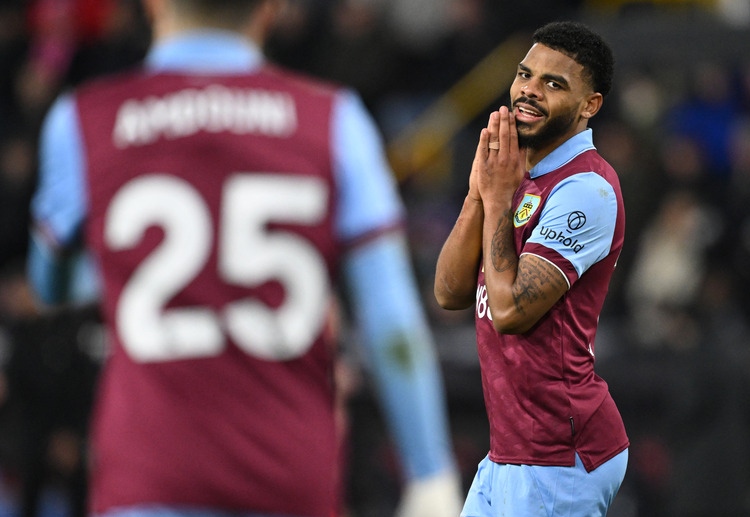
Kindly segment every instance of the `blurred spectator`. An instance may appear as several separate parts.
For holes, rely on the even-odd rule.
[[[627,209],[627,219],[625,229],[625,243],[610,285],[611,292],[605,305],[604,313],[612,317],[623,314],[627,309],[625,297],[626,284],[638,252],[637,243],[648,224],[653,220],[655,207],[659,206],[665,190],[665,177],[652,153],[644,152],[650,145],[649,140],[632,126],[616,118],[597,124],[594,129],[597,139],[597,149],[618,172],[624,199]]]
[[[730,166],[729,158],[730,136],[740,113],[738,100],[729,68],[718,62],[699,62],[689,68],[687,97],[672,108],[666,115],[665,128],[667,133],[686,137],[698,147],[699,151],[705,154],[708,167],[706,173],[711,175],[712,180],[720,184],[726,180]]]
[[[637,243],[638,251],[628,285],[628,297],[632,313],[635,319],[640,342],[655,345],[676,330],[685,331],[681,324],[671,317],[673,310],[681,311],[693,305],[702,281],[705,269],[706,249],[711,243],[711,214],[695,197],[690,191],[676,191],[670,193],[660,207],[655,207],[654,218]]]

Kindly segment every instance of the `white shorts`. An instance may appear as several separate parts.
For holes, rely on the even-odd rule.
[[[627,466],[628,454],[627,449],[590,472],[587,473],[577,453],[575,467],[541,466],[498,464],[485,457],[479,465],[460,517],[604,517],[623,481]]]

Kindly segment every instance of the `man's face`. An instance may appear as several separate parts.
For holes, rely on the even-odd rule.
[[[589,97],[593,94],[591,88],[583,78],[583,66],[565,54],[540,44],[534,44],[519,65],[515,79],[510,88],[511,106],[515,116],[519,139],[519,145],[546,154],[583,129],[586,125],[586,120],[581,116],[587,106]]]

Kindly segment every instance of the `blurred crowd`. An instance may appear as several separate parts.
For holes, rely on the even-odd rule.
[[[415,119],[432,108],[484,58],[506,42],[558,17],[586,21],[612,39],[617,63],[614,90],[592,124],[596,146],[620,174],[627,210],[627,240],[601,321],[597,345],[597,370],[607,380],[624,417],[632,441],[629,472],[611,515],[615,517],[716,517],[750,515],[750,246],[750,54],[731,46],[732,34],[750,43],[750,3],[743,1],[542,1],[523,3],[504,0],[291,0],[267,52],[275,61],[358,89],[392,150]],[[28,206],[36,182],[36,141],[45,112],[57,94],[81,81],[137,64],[147,48],[149,33],[138,0],[0,0],[0,369],[0,515],[80,515],[85,498],[85,432],[93,382],[105,347],[95,310],[86,307],[41,314],[23,279],[28,238]],[[469,479],[487,448],[486,425],[473,339],[473,313],[438,310],[431,296],[434,262],[464,197],[476,140],[490,110],[503,101],[507,85],[498,84],[496,99],[476,111],[454,115],[463,121],[443,147],[425,159],[393,160],[407,206],[414,261],[441,354],[459,460]],[[351,383],[352,473],[349,498],[353,517],[379,517],[397,485],[391,459],[364,381]],[[516,68],[513,62],[503,73],[509,85]],[[653,32],[633,30],[648,19]],[[421,128],[425,140],[436,128]]]

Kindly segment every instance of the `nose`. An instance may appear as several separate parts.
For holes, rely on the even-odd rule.
[[[539,81],[531,80],[521,86],[521,90],[525,95],[526,97],[533,98],[539,98],[541,94],[540,91],[541,91],[538,82]]]

